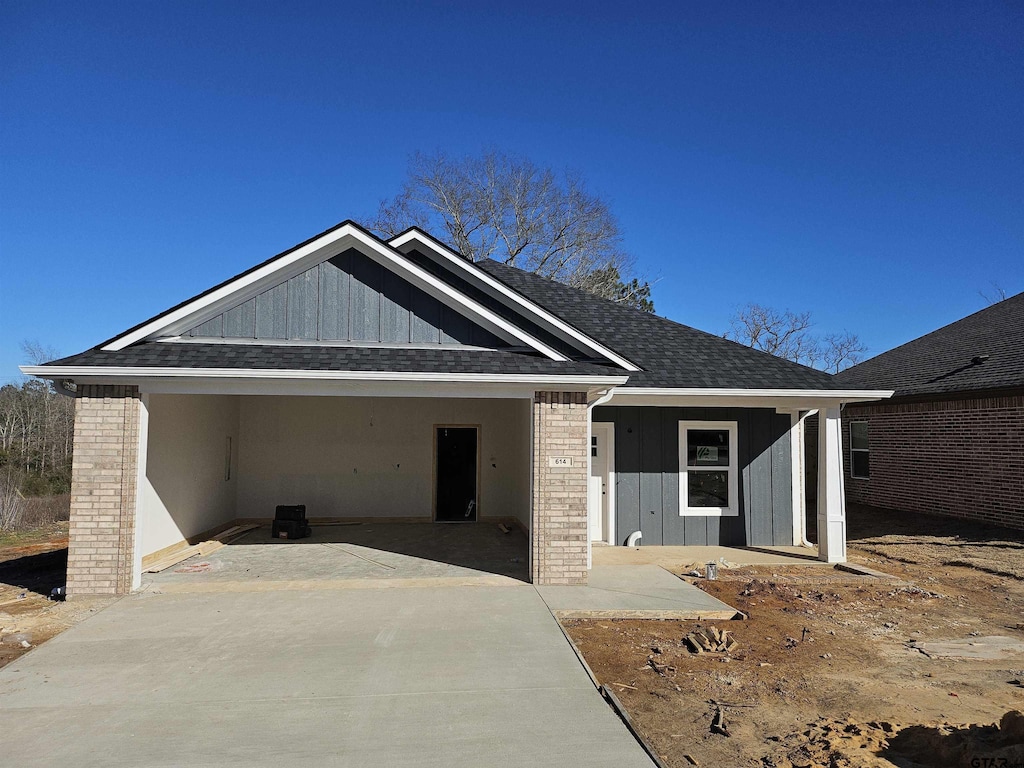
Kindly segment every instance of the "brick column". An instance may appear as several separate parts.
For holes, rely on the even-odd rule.
[[[586,392],[535,392],[533,407],[533,484],[531,546],[531,577],[534,584],[561,585],[586,584],[588,559],[587,479],[588,471],[588,416]],[[553,466],[551,459],[568,458],[568,463]]]
[[[140,403],[140,396],[137,387],[105,385],[82,385],[76,402],[67,583],[68,595],[101,594],[126,594],[132,590]]]

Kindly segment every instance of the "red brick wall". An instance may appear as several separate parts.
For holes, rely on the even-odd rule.
[[[969,518],[1007,527],[1024,528],[1024,394],[1011,396],[913,403],[895,402],[845,406],[843,413],[844,469],[847,501],[888,509]],[[852,478],[849,452],[850,423],[854,421],[868,422],[870,449],[870,480]]]

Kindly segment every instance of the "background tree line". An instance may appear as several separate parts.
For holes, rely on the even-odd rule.
[[[5,481],[14,483],[22,494],[27,496],[65,493],[69,491],[74,421],[74,400],[58,393],[50,382],[32,379],[17,383],[9,383],[0,387],[0,471]],[[31,364],[40,364],[57,356],[53,352],[34,343],[24,343],[22,348]]]

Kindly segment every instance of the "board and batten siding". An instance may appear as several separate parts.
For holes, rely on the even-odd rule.
[[[633,531],[642,531],[642,545],[753,546],[793,545],[790,431],[790,416],[765,409],[685,408],[619,406],[603,406],[594,409],[593,422],[611,422],[615,424],[616,522],[616,543],[622,544]],[[679,425],[680,421],[737,421],[739,504],[739,516],[679,516]]]
[[[349,250],[277,285],[189,330],[185,335],[195,338],[326,341],[409,344],[469,345],[493,348],[508,346],[493,334],[358,251]]]

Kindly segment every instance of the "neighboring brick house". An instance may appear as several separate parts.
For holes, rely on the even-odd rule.
[[[800,413],[820,412],[819,557],[833,562],[846,558],[839,407],[890,393],[844,389],[833,377],[665,319],[610,302],[495,261],[470,262],[415,227],[386,242],[351,222],[345,222],[83,353],[22,371],[53,380],[62,391],[77,398],[67,594],[124,593],[139,586],[143,563],[242,520],[269,518],[277,504],[306,503],[310,517],[431,522],[504,521],[520,525],[530,536],[530,575],[537,584],[585,584],[592,542],[620,545],[638,532],[650,544],[791,545],[800,541],[801,482],[794,456]]]
[[[1024,292],[846,370],[835,378],[845,386],[894,389],[894,397],[886,402],[847,405],[843,412],[843,443],[846,454],[846,491],[848,501],[885,509],[963,517],[1009,527],[1024,528]]]

